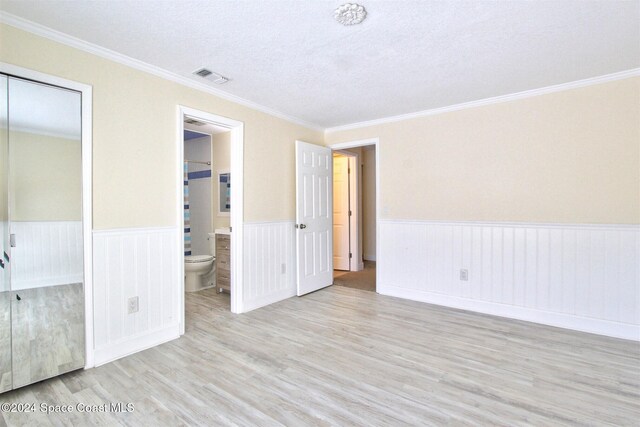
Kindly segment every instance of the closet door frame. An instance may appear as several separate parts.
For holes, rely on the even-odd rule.
[[[73,90],[81,93],[81,127],[82,175],[82,214],[84,281],[85,335],[85,370],[94,366],[94,351],[93,344],[94,340],[93,287],[92,201],[92,86],[50,75],[11,64],[0,62],[0,72],[10,76],[20,78]]]

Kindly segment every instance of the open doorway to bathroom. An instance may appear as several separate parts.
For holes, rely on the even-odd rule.
[[[370,291],[376,291],[376,144],[333,150],[333,249],[334,285],[349,287]]]
[[[242,163],[243,123],[186,107],[179,107],[179,134],[177,146],[179,162],[178,222],[181,226],[179,246],[183,281],[180,294],[182,308],[181,319],[181,332],[185,327],[185,307],[194,310],[204,309],[222,312],[242,312],[242,287],[241,283],[242,245]]]

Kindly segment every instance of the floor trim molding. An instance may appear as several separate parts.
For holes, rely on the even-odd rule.
[[[640,227],[636,225],[612,224],[561,224],[382,220],[380,224],[378,263],[378,288],[380,293],[436,304],[632,340],[640,340],[640,325],[638,291],[640,284],[638,257],[640,249]]]
[[[528,308],[468,299],[447,295],[406,289],[388,285],[379,285],[377,289],[378,294],[406,299],[442,306],[497,316],[526,321],[572,330],[603,335],[629,340],[640,341],[640,326],[560,313],[547,312]]]
[[[291,289],[284,289],[278,292],[272,293],[266,295],[261,298],[252,299],[245,301],[244,306],[244,311],[247,312],[256,309],[296,296],[296,289],[295,288]]]
[[[147,349],[151,348],[169,341],[179,338],[179,324],[175,323],[171,325],[154,330],[145,332],[134,336],[130,336],[118,342],[109,344],[103,347],[94,349],[94,359],[96,367]]]

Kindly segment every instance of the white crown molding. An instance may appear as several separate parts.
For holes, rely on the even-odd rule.
[[[600,76],[525,91],[467,102],[433,109],[426,110],[400,115],[387,117],[327,128],[325,130],[325,134],[335,132],[355,129],[423,117],[494,104],[527,98],[552,93],[624,79],[632,77],[640,76],[640,68],[636,68],[628,70]]]
[[[310,129],[327,133],[349,130],[440,114],[471,108],[489,105],[598,84],[633,77],[640,76],[640,67],[615,73],[509,94],[400,115],[359,122],[327,128],[295,117],[206,85],[158,67],[99,46],[19,17],[9,13],[0,11],[0,23],[5,24],[66,45],[160,77],[165,79],[224,99]]]
[[[27,20],[6,12],[0,12],[0,23],[8,25],[74,48],[84,51],[165,79],[218,97],[302,126],[319,131],[324,131],[323,127],[289,115],[273,109],[231,94],[226,92],[192,80],[188,78],[147,63],[66,34]]]

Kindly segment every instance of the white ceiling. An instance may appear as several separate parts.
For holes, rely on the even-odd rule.
[[[344,27],[333,20],[333,10],[345,1],[310,0],[184,1],[61,1],[1,0],[0,9],[23,18],[175,73],[322,127],[329,127],[436,108],[588,78],[640,67],[640,1],[601,0],[495,1],[398,1],[360,0],[369,13],[361,25]],[[190,74],[201,65],[228,77],[232,81],[220,87]]]

